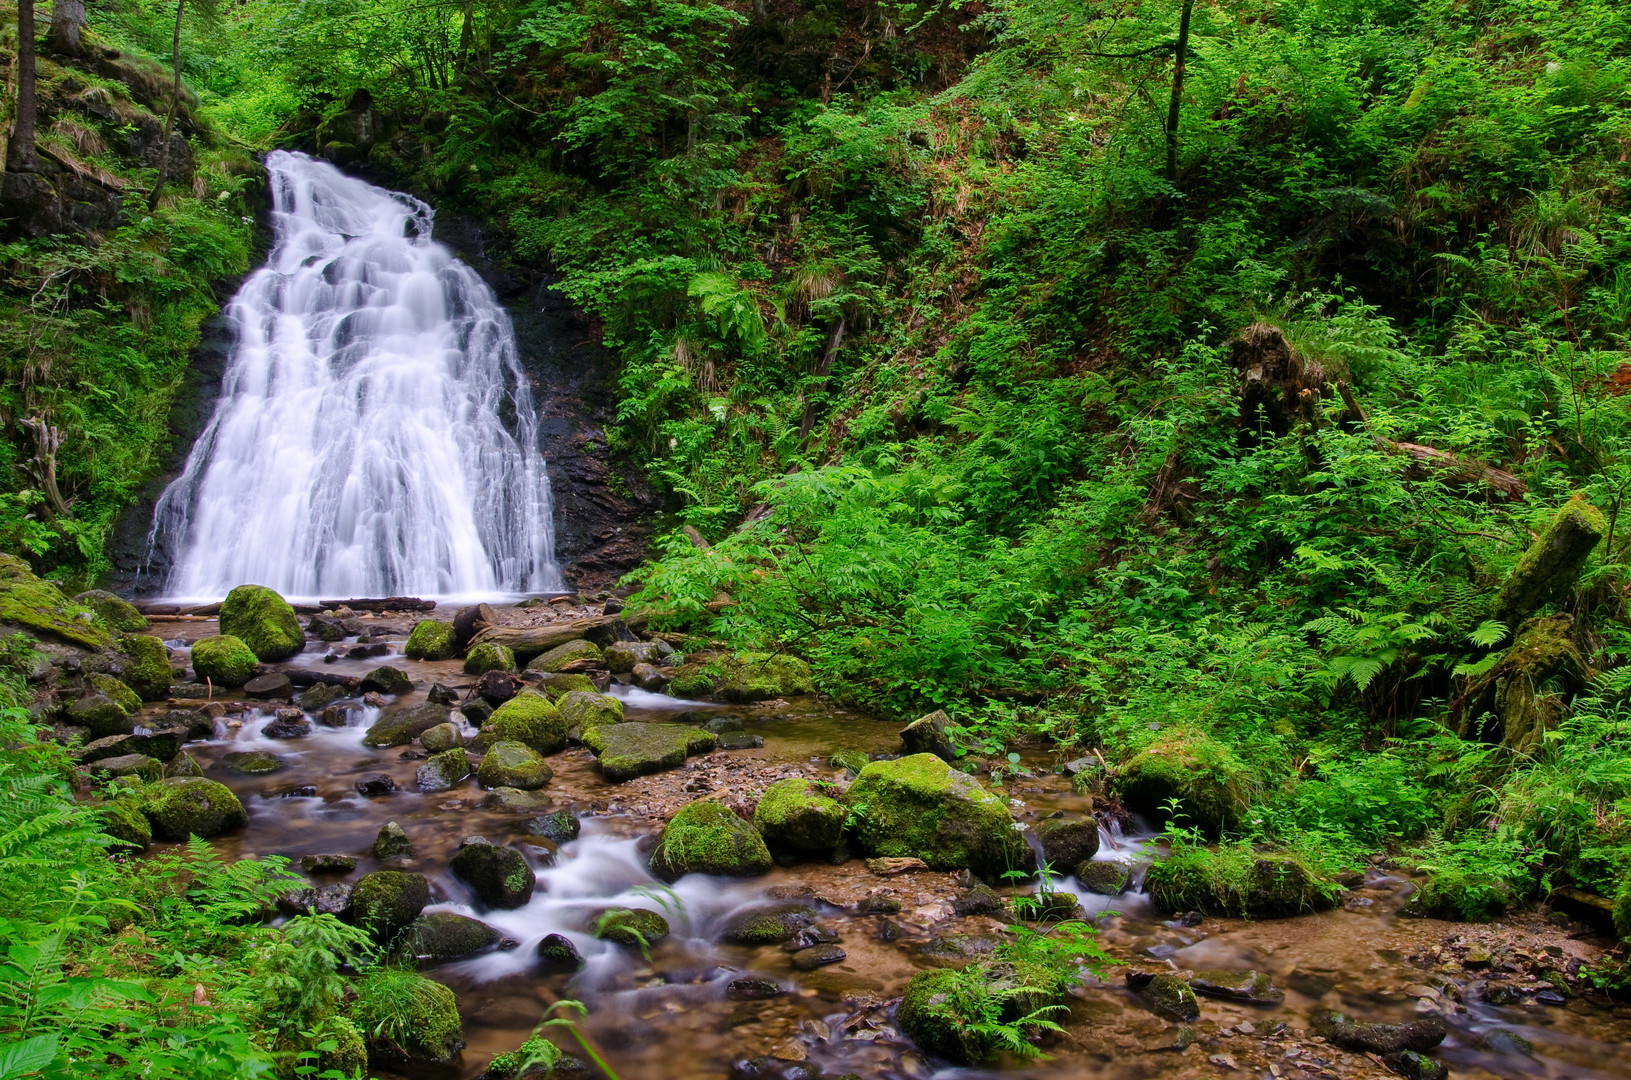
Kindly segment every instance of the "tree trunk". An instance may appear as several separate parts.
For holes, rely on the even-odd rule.
[[[46,40],[54,53],[74,57],[81,55],[80,35],[87,22],[84,0],[53,0],[52,19]]]
[[[469,56],[474,44],[473,21],[473,0],[466,0],[463,9],[463,21],[458,50],[457,64],[458,70],[462,73],[466,68]]]
[[[174,75],[172,99],[163,130],[156,182],[148,200],[148,211],[155,210],[162,194],[167,169],[171,139],[181,94],[182,79],[180,66],[181,58],[181,32],[186,0],[178,0],[174,28],[172,63]]]
[[[38,162],[35,149],[36,79],[34,0],[18,0],[18,27],[19,41],[17,59],[18,73],[16,115],[8,148],[6,167],[11,171],[23,173],[38,172]]]
[[[846,328],[845,317],[841,314],[830,333],[826,348],[816,372],[820,380],[811,390],[812,395],[821,392],[824,388],[842,342]],[[800,424],[800,448],[806,444],[813,428],[816,417],[816,407],[813,400],[808,403]]]
[[[1183,0],[1171,94],[1166,125],[1167,177],[1170,184],[1176,185],[1178,170],[1178,129],[1185,72],[1191,16],[1194,0]]]

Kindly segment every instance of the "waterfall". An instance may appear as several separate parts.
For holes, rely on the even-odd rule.
[[[485,594],[558,590],[547,474],[538,446],[536,415],[507,314],[473,270],[431,239],[433,208],[409,196],[375,187],[303,155],[279,151],[268,155],[275,243],[265,266],[247,280],[226,310],[236,335],[212,419],[156,507],[149,548],[176,551],[164,590],[175,597],[218,598],[240,583],[263,584],[291,597]]]

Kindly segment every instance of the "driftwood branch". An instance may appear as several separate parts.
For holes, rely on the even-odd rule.
[[[486,643],[492,643],[510,648],[519,659],[535,656],[568,642],[582,638],[607,637],[614,641],[618,623],[623,623],[633,630],[645,625],[646,615],[637,615],[627,618],[619,614],[600,616],[551,624],[545,626],[521,629],[484,625],[470,641],[471,647]]]
[[[1373,442],[1383,452],[1407,456],[1419,465],[1443,473],[1448,483],[1466,486],[1480,486],[1511,500],[1521,499],[1528,491],[1523,481],[1511,473],[1479,462],[1458,457],[1445,451],[1419,444],[1391,440],[1376,434],[1370,427],[1367,415],[1357,402],[1349,386],[1344,382],[1337,382],[1337,389],[1345,405],[1344,419],[1353,421],[1370,429]]]
[[[32,417],[22,421],[23,426],[29,431],[35,442],[35,455],[43,490],[52,509],[58,516],[68,516],[70,511],[59,490],[56,478],[56,454],[61,445],[62,439],[59,429],[40,419]]]

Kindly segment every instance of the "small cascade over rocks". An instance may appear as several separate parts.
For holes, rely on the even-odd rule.
[[[157,506],[148,551],[161,545],[178,553],[164,589],[174,597],[218,598],[243,581],[264,584],[287,596],[488,594],[559,589],[562,581],[554,559],[549,485],[538,444],[536,415],[507,314],[474,271],[431,240],[433,208],[409,196],[377,188],[303,155],[280,151],[268,155],[275,241],[266,265],[246,282],[228,308],[236,339],[213,418]]]

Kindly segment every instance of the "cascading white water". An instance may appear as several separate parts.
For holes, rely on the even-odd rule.
[[[530,389],[520,369],[510,319],[475,272],[430,238],[433,209],[417,199],[370,185],[303,155],[279,151],[268,155],[275,244],[265,267],[249,278],[226,310],[237,332],[213,418],[190,452],[183,474],[166,489],[157,506],[150,542],[177,552],[164,591],[176,597],[218,598],[237,585],[253,581],[292,597],[485,594],[559,589],[562,583],[554,560],[550,496]]]

